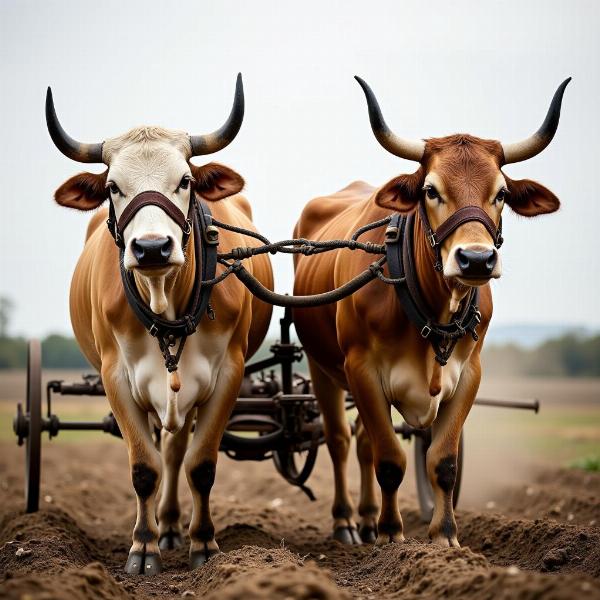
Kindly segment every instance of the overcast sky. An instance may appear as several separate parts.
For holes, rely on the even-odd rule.
[[[359,73],[375,89],[388,124],[398,133],[412,138],[461,132],[513,142],[527,136],[540,126],[555,88],[567,75],[574,78],[565,95],[560,125],[553,143],[537,158],[505,168],[508,176],[534,178],[552,189],[563,202],[560,213],[531,220],[505,215],[504,276],[494,284],[494,324],[522,322],[600,325],[599,245],[600,210],[596,140],[600,139],[599,3],[591,1],[422,2],[392,1],[295,2],[119,1],[36,2],[0,0],[1,117],[0,195],[0,293],[16,301],[12,332],[32,335],[71,331],[68,310],[69,281],[80,252],[89,215],[61,208],[53,203],[52,193],[66,178],[85,169],[102,170],[72,162],[56,150],[47,133],[43,111],[46,87],[51,84],[59,117],[69,133],[82,141],[100,141],[137,125],[152,124],[204,134],[220,126],[231,108],[236,73],[243,72],[247,113],[240,133],[232,145],[213,157],[243,174],[258,228],[272,240],[288,238],[303,206],[312,197],[335,191],[358,178],[379,186],[400,173],[414,171],[415,165],[392,156],[377,144],[369,127],[364,95],[352,77]],[[290,257],[275,258],[277,291],[291,292],[293,271]]]

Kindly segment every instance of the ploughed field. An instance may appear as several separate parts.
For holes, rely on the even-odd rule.
[[[381,547],[346,547],[331,539],[330,505],[332,493],[329,457],[324,446],[309,484],[318,499],[314,502],[280,478],[271,463],[234,462],[221,454],[212,499],[213,516],[222,553],[197,571],[187,571],[187,548],[163,552],[164,573],[151,579],[123,574],[135,514],[135,505],[124,442],[99,433],[61,433],[56,440],[43,442],[41,510],[38,514],[24,515],[22,497],[24,452],[12,439],[9,429],[15,400],[23,398],[22,373],[0,374],[0,598],[245,598],[600,598],[600,474],[564,466],[577,457],[597,451],[600,445],[600,385],[598,380],[485,382],[480,392],[487,397],[527,397],[537,390],[543,406],[540,415],[482,407],[474,409],[466,429],[466,457],[462,491],[457,518],[462,549],[440,549],[428,543],[426,525],[420,523],[411,464],[400,498],[407,542]],[[58,400],[55,410],[65,420],[98,417],[109,411],[103,399]],[[191,505],[183,475],[180,483],[184,524],[189,519]],[[352,488],[356,495],[359,475],[353,458],[350,470]],[[403,442],[411,457],[413,444]]]

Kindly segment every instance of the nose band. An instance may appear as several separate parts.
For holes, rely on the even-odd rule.
[[[146,191],[136,195],[125,208],[117,223],[113,202],[110,198],[109,217],[107,224],[110,232],[116,243],[121,249],[124,245],[123,238],[123,232],[139,210],[146,206],[156,206],[162,210],[179,226],[183,233],[182,245],[185,248],[191,229],[191,220],[189,216],[191,212],[193,203],[193,193],[191,191],[188,214],[187,218],[176,205],[160,192],[154,191]]]
[[[436,270],[442,271],[443,267],[441,259],[441,246],[444,240],[452,234],[458,227],[467,222],[476,221],[482,223],[491,236],[496,248],[500,248],[503,242],[502,231],[502,218],[500,217],[498,228],[489,215],[480,207],[471,205],[460,208],[449,217],[434,231],[431,226],[424,206],[421,201],[419,204],[419,212],[421,220],[426,230],[427,238],[435,253],[436,259],[434,266]]]

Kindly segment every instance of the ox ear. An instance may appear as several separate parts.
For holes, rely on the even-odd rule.
[[[554,212],[558,210],[560,206],[560,201],[551,191],[542,185],[534,181],[525,179],[521,180],[512,180],[505,176],[509,192],[505,201],[515,212],[523,216],[530,217]]]
[[[223,165],[216,163],[209,163],[200,167],[190,164],[192,174],[196,181],[196,190],[198,194],[207,200],[212,201],[217,201],[240,192],[243,188],[245,184],[244,179],[237,173],[233,170]]]
[[[384,208],[389,209],[404,214],[411,212],[416,206],[422,195],[422,188],[424,181],[424,174],[421,167],[415,173],[402,175],[393,179],[384,185],[377,193],[375,197],[376,204]]]
[[[102,204],[107,198],[106,183],[108,169],[102,173],[98,174],[90,173],[81,173],[72,177],[60,186],[56,191],[54,196],[57,203],[64,206],[84,211],[93,210]]]

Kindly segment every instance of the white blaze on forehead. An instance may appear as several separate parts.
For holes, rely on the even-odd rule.
[[[142,126],[134,128],[122,135],[108,139],[104,142],[103,149],[103,157],[109,165],[112,165],[112,160],[120,150],[131,145],[136,145],[143,146],[152,143],[158,143],[175,148],[183,155],[186,160],[190,158],[191,154],[191,145],[188,134],[182,131],[174,130],[151,126]]]

